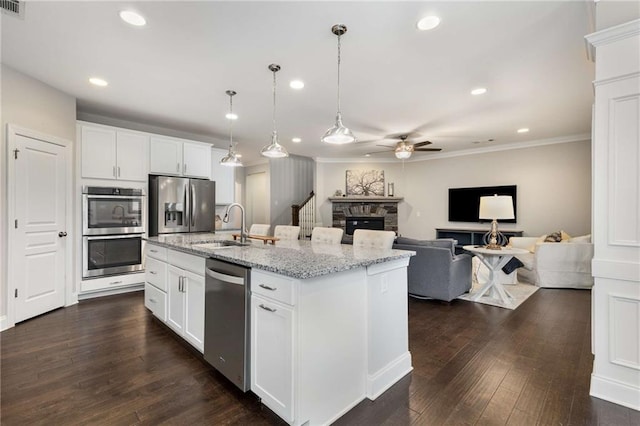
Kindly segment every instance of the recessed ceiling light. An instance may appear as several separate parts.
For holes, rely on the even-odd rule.
[[[529,128],[521,128],[517,130],[517,133],[525,133],[529,132]]]
[[[89,81],[90,83],[97,86],[103,87],[108,85],[108,82],[103,79],[97,77],[93,77],[89,79]]]
[[[300,143],[302,140],[302,139],[298,137],[294,137],[293,139],[292,137],[292,142],[296,143]]]
[[[297,90],[304,88],[305,85],[303,81],[299,80],[292,80],[289,85],[290,85],[290,87],[294,89],[299,89]]]
[[[238,119],[238,115],[234,113],[228,113],[224,116],[228,119],[231,120],[236,120]]]
[[[363,156],[368,157],[372,156],[371,155],[370,153],[367,153]]]
[[[488,91],[487,90],[486,88],[475,88],[477,89],[473,89],[471,92],[472,95],[479,95],[484,94]]]
[[[440,23],[440,18],[436,16],[426,16],[418,21],[417,24],[417,28],[422,31],[429,30],[436,28]]]
[[[146,21],[144,17],[136,12],[128,10],[124,10],[119,13],[120,18],[127,23],[134,26],[142,26],[146,25]]]

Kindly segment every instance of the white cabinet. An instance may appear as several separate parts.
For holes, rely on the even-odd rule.
[[[168,306],[167,323],[172,329],[200,351],[204,351],[204,296],[205,280],[204,276],[169,265],[168,268]]]
[[[147,181],[148,138],[146,134],[123,130],[106,126],[80,124],[81,150],[81,172],[83,178],[112,179],[135,181]]]
[[[224,166],[220,164],[220,160],[227,155],[228,151],[214,148],[211,155],[211,173],[210,180],[215,181],[216,183],[216,204],[230,204],[234,202],[235,198],[235,167]]]
[[[145,252],[146,262],[145,306],[152,311],[154,315],[163,321],[179,335],[201,352],[204,350],[204,329],[205,259],[201,257],[184,253],[147,243]]]
[[[278,415],[288,422],[292,422],[294,418],[293,400],[294,390],[293,378],[294,374],[294,347],[293,343],[294,329],[294,312],[292,307],[278,303],[273,300],[254,294],[251,298],[251,347],[252,351],[251,364],[251,390],[262,398],[262,402],[270,408]]]
[[[211,170],[211,146],[206,144],[191,142],[179,139],[159,136],[151,136],[150,151],[150,173],[156,174],[184,176],[206,178],[210,178]]]
[[[211,146],[209,145],[184,142],[183,145],[183,175],[195,177],[210,178],[211,170]]]

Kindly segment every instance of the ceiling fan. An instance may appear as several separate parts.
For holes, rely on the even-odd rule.
[[[396,137],[390,137],[390,139],[400,139],[400,141],[396,143],[395,147],[389,147],[390,149],[386,151],[380,151],[368,153],[369,154],[376,154],[376,153],[393,151],[397,159],[406,159],[410,158],[413,152],[427,152],[429,151],[434,152],[441,151],[441,148],[429,148],[425,147],[433,143],[429,141],[416,142],[414,143],[406,141],[410,135],[403,134]],[[382,146],[387,146],[385,145],[379,145]]]

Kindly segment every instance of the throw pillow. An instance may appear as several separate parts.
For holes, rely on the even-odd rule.
[[[559,231],[555,232],[548,234],[544,240],[544,242],[558,242],[562,241],[562,234],[561,236],[562,231]]]
[[[561,230],[561,241],[564,242],[568,242],[571,238],[571,236],[563,230]]]
[[[570,243],[591,243],[591,234],[589,234],[582,236],[574,237],[569,240]]]

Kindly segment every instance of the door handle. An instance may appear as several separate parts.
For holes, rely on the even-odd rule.
[[[67,232],[64,232],[62,231],[58,233],[58,235],[60,238],[65,237],[67,236]]]
[[[191,184],[191,198],[190,202],[191,206],[190,208],[191,216],[191,226],[194,227],[195,225],[195,205],[196,207],[195,185]]]

